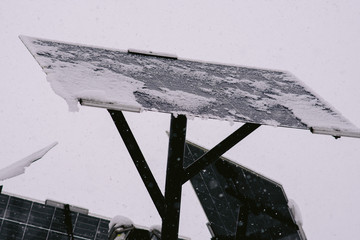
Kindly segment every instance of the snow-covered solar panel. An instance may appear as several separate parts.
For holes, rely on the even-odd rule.
[[[182,114],[199,117],[240,122],[245,122],[301,129],[309,129],[316,133],[338,136],[360,137],[360,130],[357,128],[288,72],[185,60],[167,56],[163,57],[155,56],[151,51],[149,55],[130,52],[53,41],[22,36],[21,39],[46,73],[47,78],[55,92],[66,100],[71,110],[76,112],[79,101],[84,105],[120,110],[139,112],[143,110]]]
[[[0,239],[25,240],[35,239],[64,240],[70,240],[66,223],[64,209],[57,207],[49,206],[41,203],[1,193],[0,196]],[[83,240],[107,240],[108,228],[109,220],[71,211],[70,216],[74,239]]]
[[[238,232],[238,227],[244,227],[243,232],[244,236],[235,239],[283,240],[291,239],[296,240],[305,240],[306,238],[301,228],[296,221],[294,214],[289,207],[288,200],[282,186],[278,183],[242,166],[224,158],[220,158],[214,163],[207,167],[191,179],[192,185],[207,217],[208,218],[211,230],[218,239],[234,239]],[[185,148],[184,161],[184,167],[189,165],[208,151],[207,150],[188,141]],[[243,216],[242,223],[239,219],[239,213]]]

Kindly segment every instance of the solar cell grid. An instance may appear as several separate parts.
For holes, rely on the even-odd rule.
[[[212,230],[216,237],[220,239],[233,239],[243,226],[242,233],[246,239],[283,240],[294,239],[299,240],[306,239],[299,232],[299,228],[295,223],[288,206],[288,201],[281,185],[269,179],[224,158],[220,158],[216,162],[210,165],[190,180],[192,184],[200,202],[206,214]],[[184,167],[188,166],[201,156],[206,153],[206,150],[187,141],[184,157]],[[239,215],[242,222],[238,226]]]
[[[34,202],[33,205],[29,219],[28,223],[32,225],[38,226],[44,228],[49,228],[55,209],[54,207],[42,205],[42,204]]]
[[[5,210],[8,202],[8,198],[10,198],[6,195],[0,194],[0,216],[2,219],[5,213]]]
[[[65,209],[58,203],[55,207],[13,196],[5,194],[0,194],[0,240],[6,239],[7,240],[66,240],[73,239],[69,236],[66,224]],[[70,212],[74,240],[108,240],[108,232],[109,220],[76,212]],[[151,234],[149,230],[140,228],[136,225],[131,235],[135,239],[143,240],[149,238]],[[69,208],[77,209],[77,207],[72,206]],[[179,237],[179,239],[188,239],[183,237]]]
[[[68,230],[65,221],[65,213],[63,209],[24,199],[4,194],[0,194],[0,219],[1,223],[0,230],[0,239],[29,240],[36,239],[67,240],[69,239]],[[108,228],[109,220],[96,217],[90,216],[75,212],[70,212],[73,232],[75,240],[106,240]]]

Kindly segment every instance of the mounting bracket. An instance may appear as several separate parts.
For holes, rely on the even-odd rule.
[[[122,112],[108,109],[108,111],[114,122],[141,177],[147,189],[158,212],[162,219],[162,238],[168,240],[177,240],[178,236],[182,185],[189,180],[207,166],[214,162],[223,154],[259,127],[260,124],[247,123],[230,135],[208,152],[195,161],[195,162],[184,170],[183,164],[187,125],[187,119],[185,115],[171,116],[167,166],[165,188],[165,195],[164,197],[142,153]]]

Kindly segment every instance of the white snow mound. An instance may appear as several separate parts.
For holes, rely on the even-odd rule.
[[[116,215],[110,222],[109,225],[109,229],[120,227],[130,227],[134,225],[132,221],[128,218],[120,215]]]

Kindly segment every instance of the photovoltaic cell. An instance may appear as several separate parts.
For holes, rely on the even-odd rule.
[[[30,201],[26,199],[5,194],[0,194],[0,239],[13,240],[67,240],[71,239],[66,224],[66,218],[64,210],[60,207],[49,206],[38,202]],[[76,212],[70,212],[74,240],[108,240],[108,232],[109,220]],[[129,239],[141,240],[150,239],[151,232],[147,229],[136,226],[130,232]],[[179,240],[184,240],[189,238],[179,236]],[[153,237],[152,239],[158,239]]]
[[[0,194],[0,219],[1,223],[0,230],[0,239],[9,239],[30,240],[34,239],[68,240],[69,238],[67,227],[65,223],[65,213],[63,209],[24,199],[4,194]],[[75,212],[70,213],[74,239],[79,240],[107,240],[108,226],[109,220],[96,217]]]
[[[191,179],[192,185],[209,221],[211,229],[218,239],[233,239],[243,231],[243,237],[238,239],[295,240],[302,240],[306,239],[301,227],[297,225],[288,206],[288,201],[281,185],[263,176],[240,165],[223,158],[219,158],[216,162],[207,167]],[[187,140],[184,157],[184,167],[188,166],[208,151],[188,141]]]

